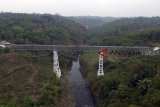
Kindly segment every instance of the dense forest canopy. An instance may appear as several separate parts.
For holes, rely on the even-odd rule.
[[[142,17],[138,17],[136,18],[123,18],[106,24],[98,28],[96,28],[92,29],[91,33],[92,35],[90,41],[91,44],[104,45],[137,45],[146,46],[159,45],[160,41],[160,17],[154,17],[150,18]]]
[[[81,25],[76,23],[68,18],[57,15],[41,14],[28,14],[8,13],[1,13],[0,16],[0,40],[7,40],[13,43],[24,44],[30,44],[34,43],[39,44],[83,44],[84,37],[86,34],[86,28]],[[61,41],[60,43],[58,42]]]
[[[149,18],[149,17],[126,18],[102,17],[93,17],[89,16],[77,17],[65,17],[55,14],[57,15],[41,14],[30,14],[8,13],[1,13],[0,16],[0,40],[7,40],[13,43],[22,44],[74,44],[79,45],[77,44],[99,45],[133,45],[150,46],[154,46],[159,45],[160,39],[160,17],[153,17]]]

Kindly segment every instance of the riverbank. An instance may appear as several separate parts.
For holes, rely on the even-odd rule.
[[[88,55],[91,53],[84,53],[80,59],[82,68],[83,68],[82,72],[83,72],[85,77],[89,82],[92,91],[96,99],[96,100],[98,107],[133,107],[131,106],[138,107],[140,106],[145,107],[159,107],[160,96],[159,87],[160,65],[159,66],[160,60],[160,56],[143,56],[131,57],[128,59],[124,59],[110,60],[105,60],[104,58],[104,71],[105,75],[102,77],[97,77],[96,74],[98,66],[98,57],[97,59],[95,54],[95,56]]]
[[[68,72],[64,73],[62,78],[63,78],[61,81],[61,88],[63,91],[62,92],[62,96],[60,101],[57,107],[65,107],[63,106],[67,105],[67,107],[75,107],[75,103],[73,95],[71,88],[69,84],[68,77],[68,73],[66,73]]]

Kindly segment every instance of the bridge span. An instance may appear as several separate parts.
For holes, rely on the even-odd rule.
[[[95,46],[79,45],[17,45],[13,44],[9,46],[11,47],[10,48],[14,50],[23,50],[21,51],[26,50],[50,50],[55,51],[53,50],[60,51],[99,51],[103,49],[108,48],[109,51],[113,51],[118,50],[116,51],[123,50],[130,50],[135,51],[146,52],[151,50],[151,48],[149,47],[132,46]]]
[[[146,55],[154,50],[150,47],[131,46],[95,46],[79,45],[27,45],[29,44],[24,45],[12,44],[8,47],[12,50],[19,51],[53,51],[53,70],[58,78],[62,77],[61,76],[61,72],[59,64],[58,53],[58,51],[100,51],[107,48],[108,53],[109,52],[113,52],[111,51],[116,52],[114,51],[118,52],[127,51],[137,52],[141,53],[137,55]],[[103,56],[99,55],[99,67],[97,72],[97,76],[102,76],[104,75],[103,68]]]

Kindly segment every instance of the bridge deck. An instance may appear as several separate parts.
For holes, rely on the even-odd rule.
[[[111,51],[113,50],[113,51],[117,50],[115,51],[122,50],[129,50],[138,51],[145,52],[150,50],[151,49],[150,47],[146,47],[132,46],[94,46],[78,45],[80,46],[76,45],[10,45],[10,48],[13,50],[23,50],[21,51],[26,50],[49,50],[64,51],[99,51],[103,49],[108,48],[110,52]]]

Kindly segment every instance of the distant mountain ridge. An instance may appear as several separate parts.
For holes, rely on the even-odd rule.
[[[160,44],[160,17],[150,17],[152,18],[144,17],[139,17],[135,18],[125,18],[119,19],[109,23],[107,23],[99,27],[93,29],[89,32],[92,34],[90,41],[91,44],[104,45],[135,45],[150,46],[158,44]]]
[[[107,17],[93,16],[71,16],[73,17],[68,17],[78,23],[82,24],[84,26],[89,29],[96,27],[100,27],[100,26],[109,22],[111,22],[120,18],[111,17]]]
[[[21,44],[61,44],[70,45],[68,44],[76,45],[80,45],[84,44],[91,45],[129,45],[134,46],[132,45],[149,46],[159,46],[160,44],[160,17],[147,17],[125,18],[106,17],[92,16],[80,16],[66,17],[58,15],[42,14],[38,14],[4,13],[0,13],[0,41],[2,40],[6,40],[12,43]]]
[[[57,15],[43,14],[32,14],[12,13],[0,13],[0,40],[5,40],[9,41],[13,43],[22,44],[67,44],[83,44],[84,37],[86,33],[86,28],[83,26],[66,17],[61,16]]]

